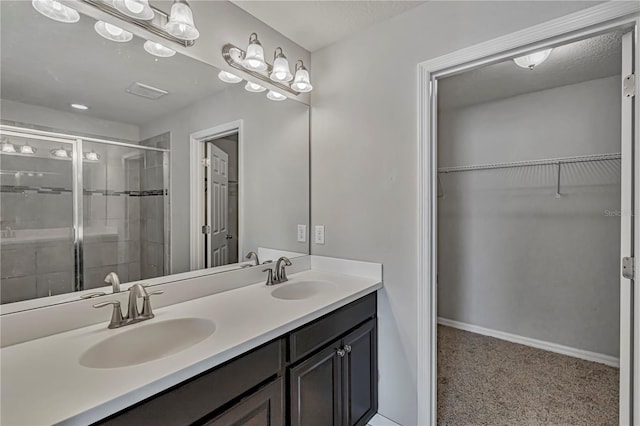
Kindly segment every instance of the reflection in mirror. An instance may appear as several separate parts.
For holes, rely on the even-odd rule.
[[[1,91],[0,211],[1,301],[18,310],[36,306],[28,300],[41,299],[40,305],[80,299],[70,292],[112,292],[114,279],[104,280],[113,271],[122,284],[143,280],[151,284],[169,281],[158,277],[198,270],[210,273],[257,265],[283,254],[292,257],[309,253],[307,235],[298,236],[298,225],[309,226],[309,107],[292,100],[273,102],[262,93],[247,92],[242,84],[227,84],[218,79],[218,69],[180,54],[162,57],[149,54],[147,40],[134,36],[129,42],[112,42],[94,31],[95,19],[81,14],[78,22],[64,24],[44,17],[26,1],[1,1]]]

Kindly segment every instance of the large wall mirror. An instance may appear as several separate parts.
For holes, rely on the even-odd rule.
[[[105,277],[114,271],[122,283],[144,280],[197,270],[209,273],[256,265],[285,252],[290,257],[308,254],[309,190],[309,106],[294,100],[271,101],[264,94],[246,91],[244,85],[220,82],[217,68],[179,54],[168,57],[153,56],[144,49],[145,40],[136,36],[126,42],[114,42],[101,37],[95,30],[96,20],[83,14],[75,24],[61,24],[38,13],[29,1],[1,1],[1,197],[0,202],[1,300],[5,307],[35,299],[58,301],[79,299],[71,293],[105,286]]]

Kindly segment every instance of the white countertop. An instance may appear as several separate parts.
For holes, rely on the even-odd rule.
[[[19,425],[70,424],[87,424],[103,418],[265,343],[382,287],[381,279],[351,276],[337,273],[309,270],[289,276],[289,283],[269,287],[259,283],[154,310],[155,319],[113,330],[107,329],[110,310],[105,308],[105,322],[0,349],[2,398],[1,424],[7,426]],[[107,337],[159,321],[184,317],[206,318],[215,322],[216,330],[210,337],[184,351],[153,361],[124,368],[96,369],[80,365],[78,359],[84,351]],[[283,300],[272,297],[270,292],[281,286],[293,285],[301,280],[330,281],[337,285],[310,298],[301,300]]]

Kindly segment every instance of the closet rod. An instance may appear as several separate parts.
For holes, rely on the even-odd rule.
[[[621,159],[621,153],[611,153],[607,154],[603,154],[547,159],[514,162],[487,164],[439,168],[438,173],[447,173],[464,171],[483,170],[521,167],[545,165],[556,165],[563,164],[580,163],[596,161],[617,160]]]

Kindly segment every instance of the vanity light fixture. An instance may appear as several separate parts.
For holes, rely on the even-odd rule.
[[[533,70],[535,66],[539,65],[547,59],[551,53],[552,49],[546,49],[546,50],[535,52],[530,54],[515,58],[513,60],[518,67],[527,68]]]
[[[100,155],[94,151],[92,149],[92,151],[84,153],[84,159],[88,161],[95,161],[93,162],[99,161],[100,157]]]
[[[295,77],[293,83],[291,84],[291,88],[299,92],[305,93],[312,91],[312,84],[311,86],[308,70],[305,68],[302,60],[298,60],[296,64],[296,68]]]
[[[273,69],[270,75],[271,80],[277,82],[286,83],[292,80],[293,76],[290,71],[288,61],[281,47],[277,47],[274,52],[274,60]]]
[[[267,95],[267,98],[274,101],[282,101],[288,98],[286,96],[274,91],[270,90]]]
[[[32,0],[32,6],[41,14],[53,20],[64,23],[75,23],[79,21],[80,17],[79,13],[75,10],[55,0]]]
[[[115,8],[122,13],[130,17],[143,20],[152,20],[155,14],[153,10],[150,6],[148,0],[115,0],[114,3]]]
[[[116,42],[127,42],[133,39],[133,34],[115,25],[102,21],[97,21],[94,27],[95,30],[99,35],[108,40]]]
[[[159,43],[148,40],[144,44],[144,48],[146,52],[150,53],[152,55],[159,57],[171,57],[175,55],[176,51],[165,46]]]
[[[246,53],[244,57],[244,67],[249,70],[256,71],[265,71],[268,67],[264,57],[264,51],[256,33],[251,33],[249,40],[249,44]]]
[[[51,154],[56,157],[61,158],[70,158],[70,153],[63,147],[59,147],[61,148],[55,148],[50,151]]]
[[[168,22],[166,23],[165,28],[166,31],[173,36],[179,39],[192,41],[199,38],[199,32],[195,26],[192,11],[186,0],[174,0]]]
[[[245,90],[250,91],[248,92],[258,93],[262,92],[266,90],[266,88],[258,84],[248,81],[247,80],[247,84],[245,86]]]
[[[232,84],[241,82],[243,79],[229,72],[222,70],[218,73],[218,77],[221,81]]]
[[[26,144],[21,146],[20,147],[20,153],[23,154],[31,155],[35,154],[37,150],[32,146],[28,144]]]
[[[89,108],[88,106],[81,104],[73,103],[69,105],[74,109],[83,110],[88,110]]]

